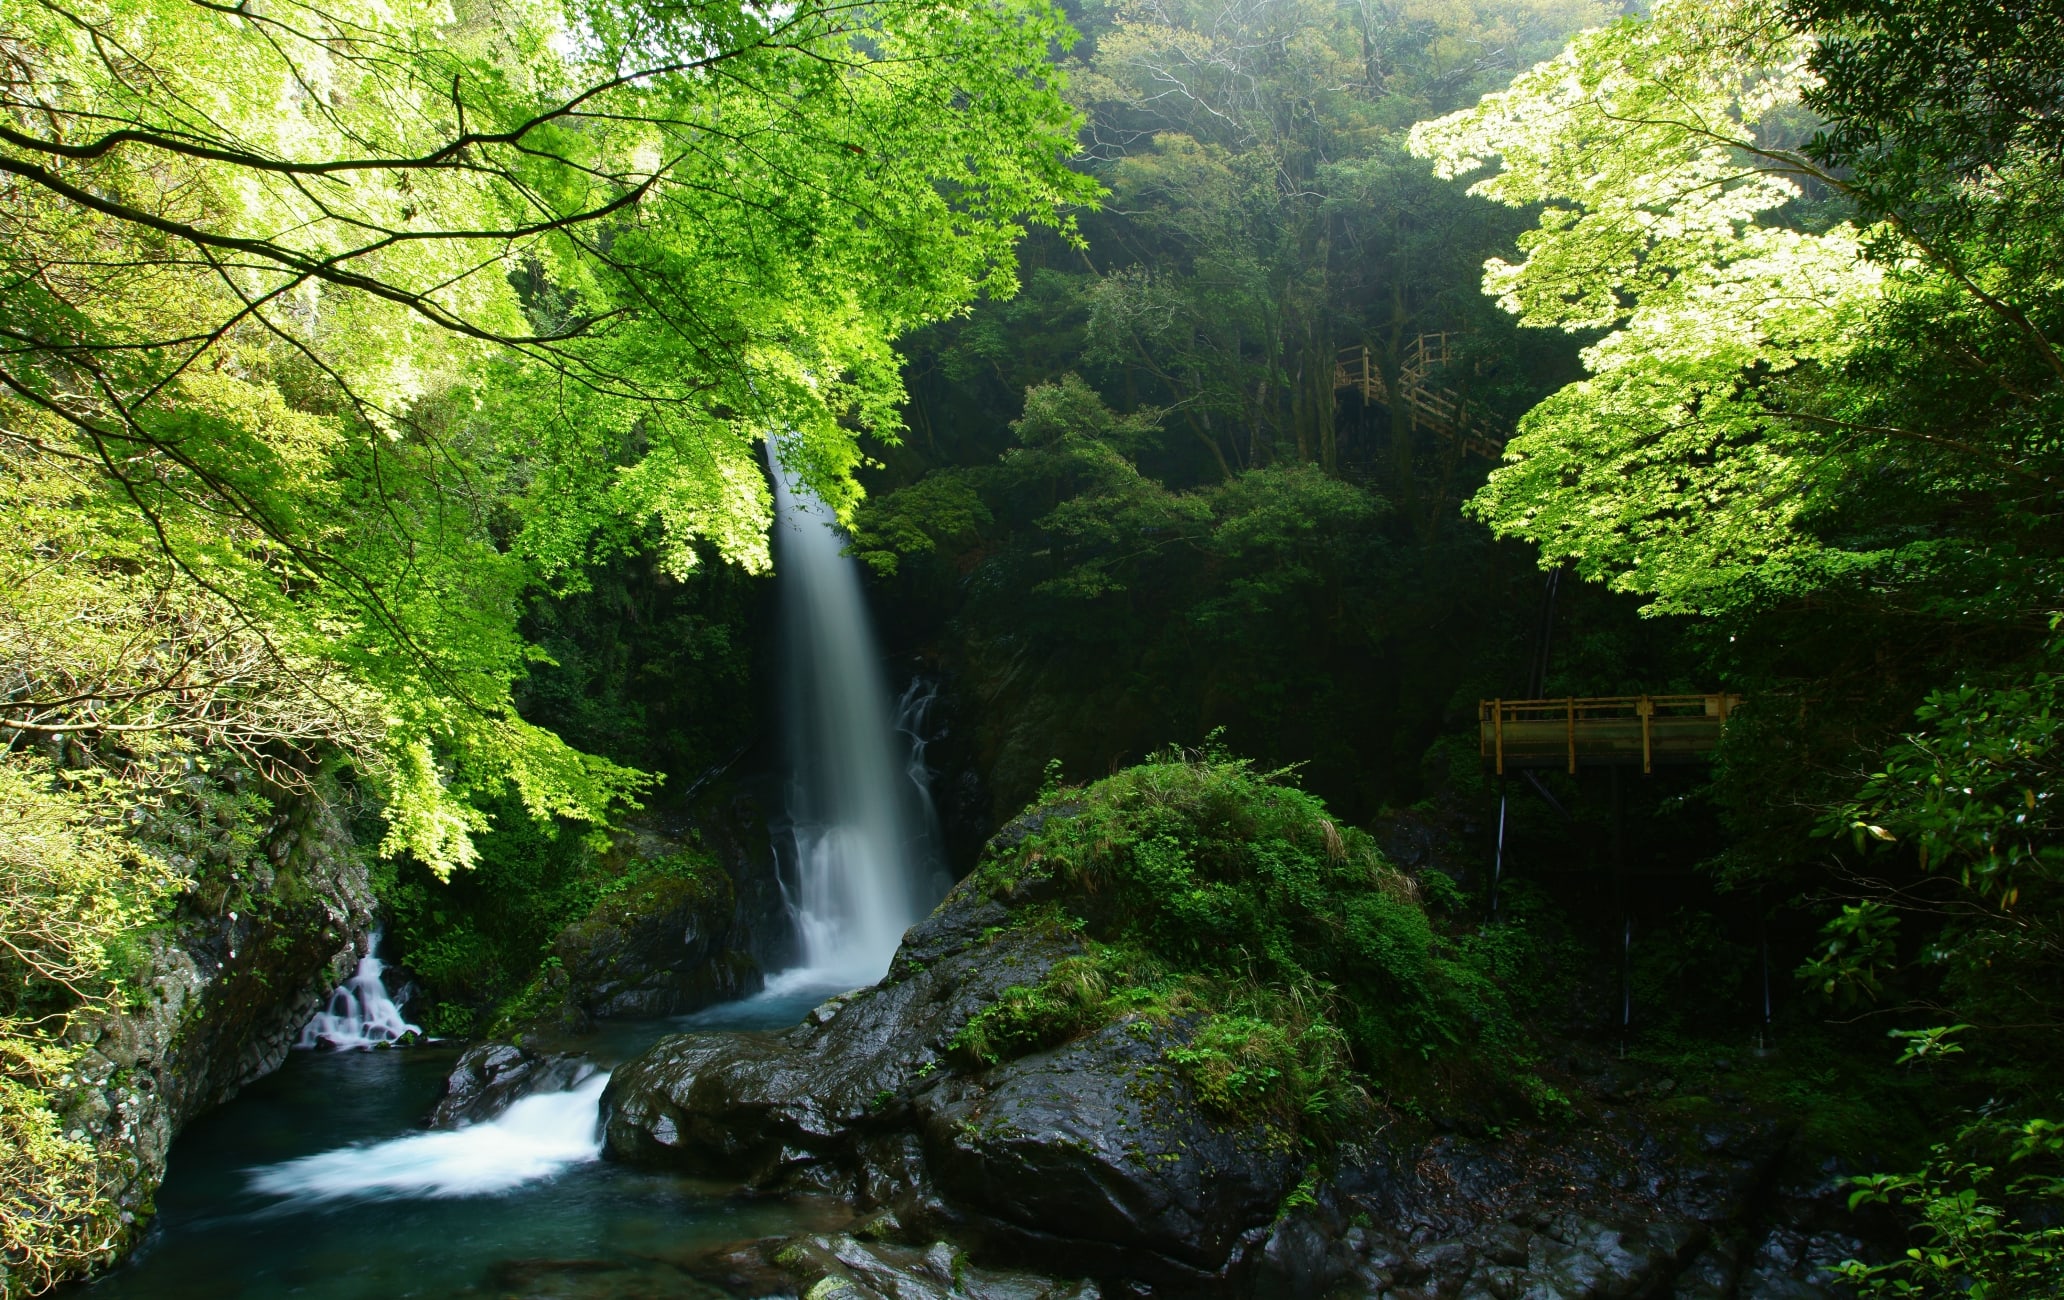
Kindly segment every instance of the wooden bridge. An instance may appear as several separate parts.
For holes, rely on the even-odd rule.
[[[1453,360],[1454,332],[1421,334],[1409,345],[1401,362],[1395,401],[1370,350],[1365,344],[1343,349],[1335,356],[1334,391],[1356,390],[1367,405],[1382,405],[1413,428],[1424,428],[1459,444],[1464,451],[1495,460],[1501,459],[1505,440],[1485,414],[1471,408],[1458,391],[1432,383],[1433,372]]]
[[[1479,701],[1480,754],[1502,776],[1508,768],[1565,767],[1574,774],[1580,765],[1605,766],[1640,764],[1646,774],[1656,765],[1704,762],[1717,743],[1728,716],[1740,702],[1738,694],[1702,694]]]

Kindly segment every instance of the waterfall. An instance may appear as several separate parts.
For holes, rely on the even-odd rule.
[[[940,821],[931,788],[932,773],[925,753],[932,735],[930,713],[938,698],[938,683],[920,676],[913,679],[898,701],[893,726],[905,750],[904,773],[917,802],[919,836],[913,862],[930,872],[920,891],[927,904],[934,903],[950,889],[954,881],[947,867]]]
[[[398,1006],[390,998],[381,979],[384,966],[375,955],[381,936],[376,929],[369,939],[367,952],[359,961],[352,977],[332,993],[323,1008],[305,1025],[295,1046],[304,1049],[326,1046],[340,1050],[365,1049],[394,1043],[411,1034],[421,1036],[421,1028],[404,1020]]]
[[[857,563],[843,554],[844,538],[828,508],[806,488],[788,481],[771,441],[767,452],[774,482],[783,643],[780,687],[789,771],[787,813],[793,836],[793,887],[787,897],[801,947],[802,965],[780,983],[851,987],[875,982],[885,973],[903,934],[939,897],[935,824],[929,802],[921,745],[913,756],[902,744],[864,600]],[[914,696],[904,697],[906,719]]]
[[[559,1173],[570,1166],[600,1159],[599,1100],[609,1076],[598,1071],[569,1091],[523,1097],[496,1119],[459,1130],[422,1133],[319,1153],[250,1171],[248,1184],[255,1192],[284,1198],[288,1204],[354,1199],[378,1200],[491,1194]]]

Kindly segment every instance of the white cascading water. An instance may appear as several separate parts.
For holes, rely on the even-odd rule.
[[[811,492],[790,485],[776,465],[777,547],[781,566],[784,646],[781,682],[791,774],[787,808],[796,847],[789,907],[801,942],[803,964],[770,980],[765,996],[822,987],[853,988],[882,978],[905,932],[947,888],[924,754],[924,725],[934,692],[920,683],[892,702],[879,662],[855,563],[843,555],[844,539],[829,511]],[[317,1154],[250,1171],[250,1187],[288,1207],[350,1199],[380,1200],[493,1194],[600,1158],[599,1103],[608,1075],[598,1071],[568,1091],[524,1097],[494,1120],[453,1131],[427,1132]],[[300,1047],[363,1048],[389,1043],[421,1030],[405,1021],[382,984],[376,933],[356,971],[302,1032]]]
[[[522,1098],[496,1119],[458,1130],[417,1133],[387,1141],[333,1150],[253,1170],[248,1177],[252,1190],[295,1204],[351,1199],[374,1200],[451,1197],[491,1194],[557,1174],[570,1166],[599,1160],[601,1150],[598,1104],[609,1075],[597,1072],[571,1090]]]
[[[807,489],[788,481],[769,442],[776,501],[776,544],[783,617],[781,688],[790,773],[787,810],[794,835],[794,881],[788,900],[801,945],[801,966],[770,982],[770,987],[834,986],[848,988],[874,983],[884,975],[905,930],[921,918],[941,893],[920,752],[914,771],[901,745],[886,679],[881,669],[856,562],[843,554],[845,539],[830,510]]]
[[[410,1034],[421,1036],[422,1030],[404,1019],[398,1006],[389,996],[382,981],[383,965],[375,955],[381,937],[376,929],[369,938],[367,954],[360,958],[353,976],[332,993],[322,1009],[305,1025],[295,1046],[304,1050],[324,1046],[341,1050],[366,1049],[391,1044]]]
[[[918,835],[912,870],[929,871],[929,879],[920,882],[920,897],[927,906],[934,904],[952,887],[953,879],[947,868],[938,813],[931,788],[932,775],[926,755],[931,724],[929,716],[938,696],[937,683],[920,677],[914,678],[896,704],[893,727],[905,752],[904,773],[916,800]]]

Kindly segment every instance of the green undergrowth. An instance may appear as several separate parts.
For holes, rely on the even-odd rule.
[[[975,870],[974,887],[1019,904],[1012,925],[1074,932],[1085,947],[1033,984],[1011,988],[962,1026],[951,1045],[964,1064],[980,1067],[1050,1047],[1119,1021],[1147,1038],[1170,1026],[1179,1044],[1162,1053],[1203,1104],[1227,1119],[1265,1122],[1317,1141],[1337,1134],[1376,1096],[1416,1111],[1463,1102],[1480,1113],[1557,1112],[1567,1104],[1534,1073],[1508,985],[1525,976],[1525,941],[1517,929],[1497,943],[1449,935],[1428,910],[1427,894],[1458,895],[1444,878],[1428,890],[1385,860],[1367,834],[1333,821],[1321,800],[1239,759],[1174,751],[1080,790],[1050,790],[1020,819],[1032,832],[988,854]]]
[[[1654,1031],[1638,1039],[1627,1056],[1654,1076],[1666,1109],[1694,1109],[1708,1102],[1749,1104],[1757,1113],[1783,1116],[1796,1126],[1798,1145],[1815,1162],[1833,1155],[1850,1167],[1903,1166],[1925,1157],[1927,1137],[1941,1121],[1949,1099],[1940,1091],[1940,1081],[1910,1072],[1886,1071],[1882,1036],[1866,1039],[1867,1046],[1831,1035],[1819,1025],[1774,1035],[1766,1052],[1739,1041],[1719,1042],[1687,1032]]]

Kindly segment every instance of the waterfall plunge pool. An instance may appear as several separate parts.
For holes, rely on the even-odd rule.
[[[174,1145],[154,1224],[133,1260],[75,1293],[101,1300],[187,1300],[292,1296],[326,1300],[485,1296],[569,1300],[635,1300],[726,1295],[699,1267],[715,1246],[831,1226],[848,1216],[837,1204],[736,1198],[731,1187],[628,1169],[601,1160],[594,1126],[603,1073],[565,1093],[530,1096],[490,1123],[439,1133],[417,1127],[439,1096],[459,1050],[434,1044],[372,1051],[295,1051],[280,1070],[190,1126]],[[785,805],[793,843],[784,888],[803,966],[771,979],[764,994],[673,1020],[606,1025],[580,1047],[605,1071],[671,1031],[785,1028],[824,997],[880,978],[904,933],[947,889],[924,757],[923,714],[932,697],[919,685],[894,702],[881,666],[856,565],[829,510],[782,470],[770,442],[783,594],[782,696],[790,771]],[[354,974],[304,1032],[302,1046],[366,1047],[417,1034],[383,989],[376,933]]]
[[[65,1289],[72,1300],[386,1300],[390,1297],[522,1297],[526,1300],[710,1300],[730,1293],[703,1273],[702,1261],[714,1247],[741,1240],[829,1228],[849,1217],[835,1202],[738,1198],[734,1187],[629,1168],[594,1157],[593,1125],[600,1074],[567,1093],[534,1095],[492,1123],[441,1133],[417,1127],[439,1096],[460,1049],[436,1044],[371,1051],[294,1051],[282,1068],[190,1125],[175,1142],[154,1225],[134,1258],[97,1281]],[[586,1045],[604,1069],[670,1032],[786,1028],[835,989],[777,984],[772,992],[682,1018],[607,1024]]]

